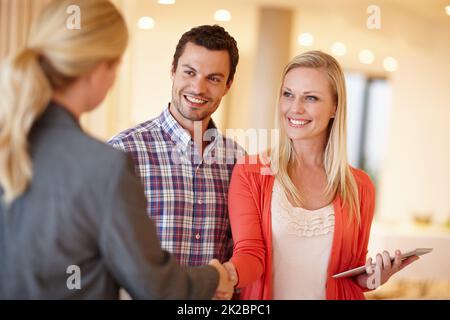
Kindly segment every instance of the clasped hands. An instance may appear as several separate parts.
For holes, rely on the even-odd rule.
[[[236,270],[233,264],[229,261],[222,264],[216,259],[212,259],[208,264],[212,266],[219,272],[219,283],[214,296],[212,300],[229,300],[233,297],[234,288],[238,281],[238,278]]]

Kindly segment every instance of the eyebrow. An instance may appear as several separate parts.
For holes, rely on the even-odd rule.
[[[181,66],[189,69],[192,71],[198,72],[197,71],[197,70],[188,64],[184,64]],[[208,77],[212,76],[216,76],[220,77],[225,78],[225,74],[224,76],[222,73],[211,73],[213,74],[208,74]]]
[[[304,95],[313,93],[316,94],[322,94],[321,92],[317,91],[306,91],[301,94],[305,94]],[[293,92],[290,88],[286,87],[283,87],[283,91],[284,90],[288,91],[292,93]]]
[[[307,94],[321,94],[321,92],[317,91],[306,91],[302,93],[306,95]]]

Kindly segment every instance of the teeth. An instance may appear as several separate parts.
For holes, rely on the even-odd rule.
[[[311,121],[304,121],[292,119],[289,119],[290,122],[295,125],[304,125],[310,122]]]
[[[203,104],[207,102],[206,100],[201,99],[189,96],[185,96],[187,100],[193,103],[199,104]]]

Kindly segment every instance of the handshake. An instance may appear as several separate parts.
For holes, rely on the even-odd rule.
[[[214,296],[212,299],[215,300],[231,300],[234,290],[234,288],[238,281],[238,278],[236,270],[233,264],[229,261],[222,264],[216,259],[212,259],[208,264],[212,266],[219,272],[220,279],[219,277],[219,283]]]

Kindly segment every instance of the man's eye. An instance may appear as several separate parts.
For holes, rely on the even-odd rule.
[[[222,80],[219,78],[215,77],[211,77],[210,80],[216,83],[218,83]]]

